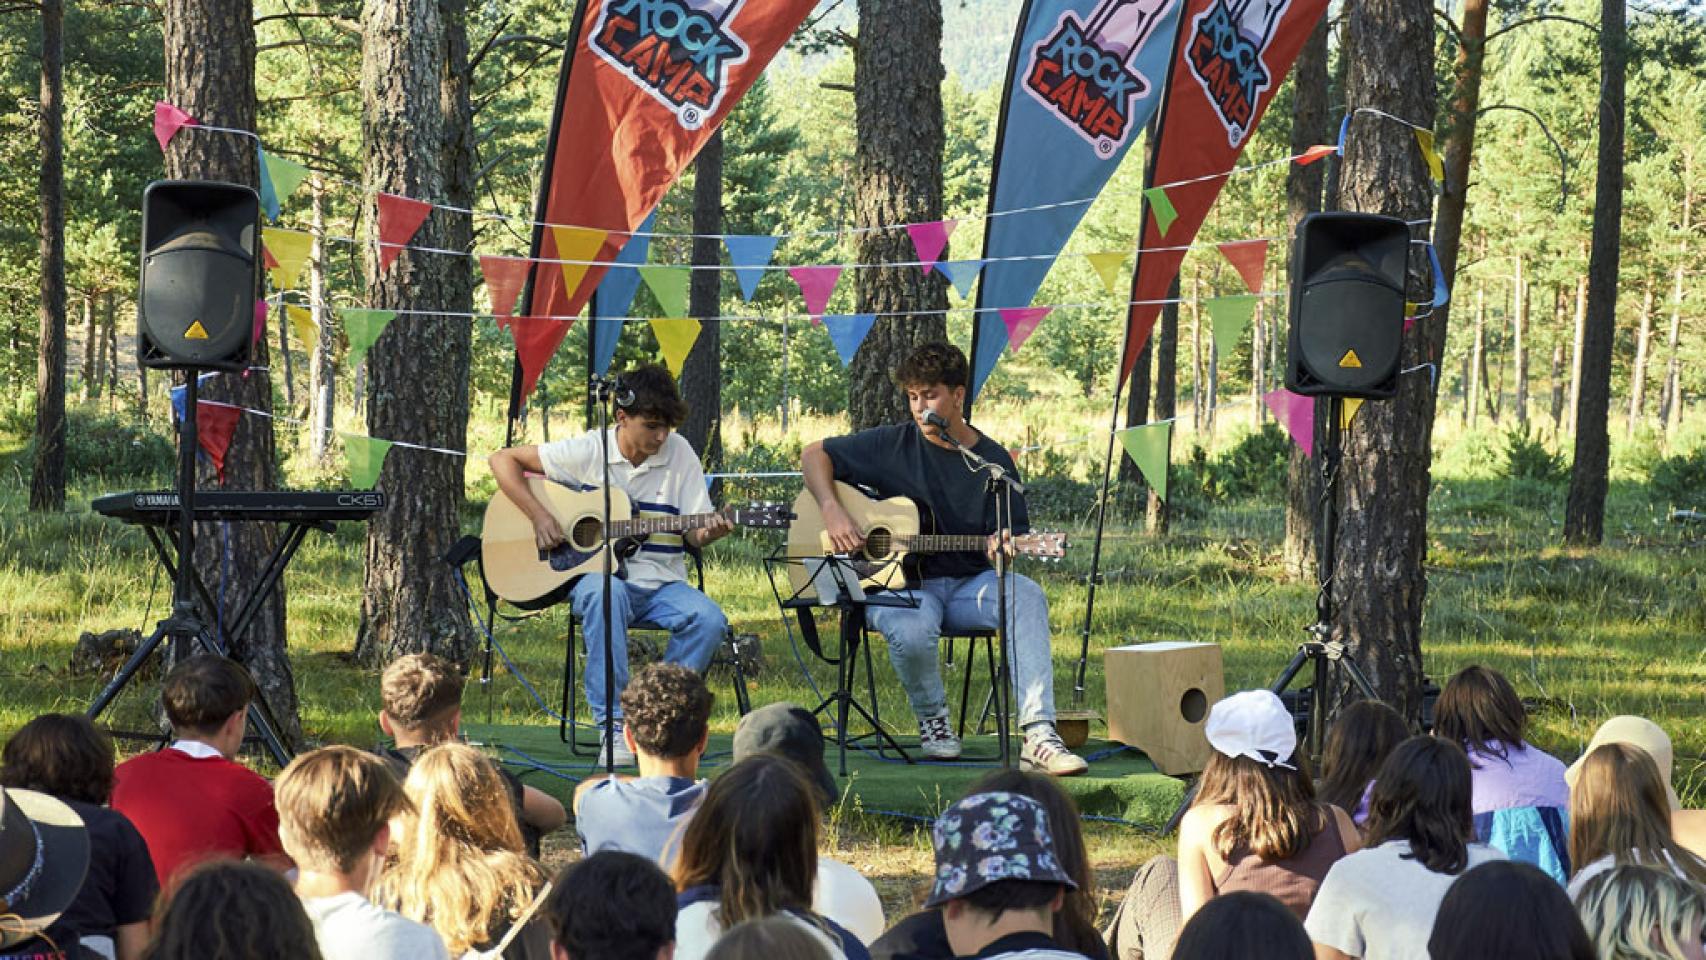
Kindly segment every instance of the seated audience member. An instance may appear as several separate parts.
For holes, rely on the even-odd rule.
[[[675,935],[676,894],[668,878],[651,859],[619,851],[601,851],[568,866],[558,875],[551,897],[550,910],[555,933],[552,949],[553,960],[671,960]]]
[[[1615,865],[1635,864],[1667,869],[1696,884],[1706,884],[1706,863],[1676,843],[1670,832],[1670,809],[1664,782],[1652,757],[1640,748],[1625,742],[1602,745],[1586,756],[1579,767],[1571,797],[1570,854],[1577,868],[1568,886],[1572,898],[1595,875]]]
[[[799,765],[774,754],[758,754],[735,763],[712,782],[701,805],[684,829],[674,873],[678,892],[675,960],[702,960],[723,931],[749,919],[779,915],[802,926],[822,941],[833,960],[866,960],[868,953],[857,937],[835,921],[811,912],[820,824],[816,792]]]
[[[1044,807],[1030,798],[1007,792],[969,795],[946,810],[935,822],[932,832],[935,861],[935,881],[925,907],[940,909],[948,940],[955,957],[1083,960],[1083,955],[1062,948],[1053,940],[1054,916],[1077,883],[1063,870],[1055,851],[1052,828]]]
[[[1265,960],[1314,960],[1313,947],[1302,924],[1291,909],[1269,894],[1252,891],[1235,891],[1214,898],[1204,905],[1184,927],[1172,954],[1173,960],[1246,960],[1259,957]]]
[[[1396,746],[1410,735],[1407,725],[1397,711],[1382,701],[1361,699],[1340,711],[1328,736],[1322,760],[1323,774],[1318,794],[1321,801],[1347,811],[1359,828],[1366,820],[1375,773]]]
[[[432,928],[370,902],[367,895],[377,877],[391,841],[390,819],[411,810],[411,803],[383,760],[348,746],[331,746],[297,756],[279,777],[277,789],[281,839],[300,870],[294,887],[313,925],[324,960],[449,960],[443,941]]]
[[[825,742],[817,716],[795,704],[775,703],[751,711],[738,722],[732,744],[734,762],[762,753],[778,755],[797,764],[816,788],[819,812],[826,811],[836,800],[835,782],[824,760]],[[847,928],[865,945],[873,942],[883,934],[886,924],[881,901],[873,885],[852,866],[819,854],[811,910]]]
[[[148,937],[148,922],[159,887],[147,846],[129,819],[105,806],[111,797],[115,759],[110,738],[83,715],[43,714],[20,727],[7,742],[0,760],[0,785],[45,793],[68,805],[83,822],[89,835],[90,857],[87,872],[76,898],[46,932],[47,939],[62,946],[80,945],[85,956],[121,960],[137,960]]]
[[[1365,838],[1366,848],[1344,857],[1329,870],[1304,923],[1320,960],[1359,957],[1369,960],[1422,960],[1427,957],[1427,943],[1440,904],[1454,879],[1468,869],[1506,857],[1499,850],[1473,841],[1472,774],[1464,751],[1448,740],[1419,735],[1402,742],[1378,771]]]
[[[146,841],[160,885],[167,888],[177,871],[205,859],[253,857],[282,871],[291,866],[281,850],[272,787],[261,776],[235,762],[246,732],[246,710],[256,691],[245,669],[228,658],[200,654],[184,660],[170,671],[162,687],[162,701],[176,740],[166,749],[139,755],[117,766],[110,806],[129,819]]]
[[[425,748],[455,739],[459,734],[464,678],[452,662],[424,652],[400,657],[387,667],[381,678],[382,708],[378,719],[382,730],[394,740],[394,746],[376,751],[388,762],[399,783],[404,780],[415,757]],[[562,826],[568,819],[562,803],[537,788],[526,786],[500,765],[499,769],[512,798],[528,854],[538,856],[541,836]]]
[[[1486,863],[1464,873],[1451,886],[1442,901],[1427,946],[1431,960],[1598,960],[1597,954],[1569,898],[1553,879],[1530,864],[1512,861]]]
[[[818,939],[793,922],[775,917],[767,917],[743,922],[723,934],[707,955],[707,960],[829,960],[829,953]]]
[[[76,899],[90,858],[90,837],[73,808],[47,794],[25,789],[0,788],[0,958],[26,960],[66,960],[77,955],[76,943],[59,944],[42,935]]]
[[[551,939],[539,894],[548,881],[544,870],[526,855],[507,787],[495,764],[471,746],[447,742],[419,754],[402,786],[413,810],[402,815],[393,855],[381,875],[374,901],[433,928],[453,956],[500,955],[508,960],[548,960]]]
[[[1632,716],[1618,716],[1608,720],[1598,728],[1580,758],[1565,771],[1566,782],[1573,792],[1581,767],[1587,756],[1603,745],[1610,743],[1626,743],[1641,748],[1653,759],[1665,788],[1670,815],[1672,837],[1679,845],[1706,860],[1706,810],[1683,810],[1672,785],[1673,751],[1670,739],[1664,730],[1650,720]]]
[[[1475,838],[1504,852],[1511,859],[1532,863],[1562,884],[1569,876],[1567,811],[1570,799],[1562,762],[1523,741],[1527,719],[1522,703],[1505,676],[1489,668],[1476,665],[1462,669],[1447,682],[1436,703],[1434,734],[1464,748],[1473,769],[1473,802]]]
[[[966,796],[988,793],[1008,793],[1028,797],[1042,806],[1053,829],[1054,849],[1059,865],[1078,887],[1066,893],[1061,909],[1054,916],[1053,940],[1061,947],[1097,960],[1107,960],[1110,954],[1094,924],[1097,910],[1094,881],[1081,832],[1079,812],[1073,800],[1051,776],[1004,768],[985,775],[968,789]],[[871,945],[872,960],[887,960],[903,956],[920,960],[946,960],[953,957],[940,910],[922,910],[898,922]]]
[[[230,860],[212,860],[186,871],[161,905],[154,919],[155,936],[143,955],[146,960],[323,960],[315,931],[302,904],[279,872],[259,865]]]
[[[1587,882],[1575,899],[1577,911],[1600,960],[1702,960],[1706,953],[1701,944],[1706,937],[1706,890],[1667,871],[1629,864],[1603,871]]]
[[[613,774],[586,778],[574,791],[576,829],[586,854],[618,849],[645,856],[665,866],[672,836],[697,806],[705,791],[705,781],[697,779],[698,763],[706,748],[713,697],[699,673],[677,663],[653,663],[636,672],[620,696],[625,741],[636,756],[640,775]]]
[[[1180,823],[1177,863],[1166,857],[1155,858],[1138,871],[1113,923],[1110,938],[1114,956],[1127,960],[1147,956],[1167,956],[1183,924],[1210,899],[1225,892],[1244,890],[1268,893],[1281,900],[1300,920],[1306,916],[1324,877],[1336,861],[1361,847],[1359,832],[1347,813],[1317,800],[1305,760],[1297,751],[1296,724],[1278,696],[1264,689],[1233,694],[1213,706],[1204,729],[1213,750],[1202,775],[1194,803]]]

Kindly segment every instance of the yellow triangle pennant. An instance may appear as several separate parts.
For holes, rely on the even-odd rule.
[[[1120,292],[1117,286],[1118,276],[1126,258],[1126,253],[1116,251],[1085,254],[1086,258],[1110,295],[1116,295]]]
[[[1360,369],[1363,365],[1353,348],[1348,350],[1338,363],[1341,368],[1354,369]]]
[[[692,318],[651,319],[650,323],[671,374],[676,377],[680,377],[685,361],[701,331],[700,320]]]
[[[311,354],[317,348],[319,339],[319,327],[313,318],[312,311],[306,307],[292,304],[286,306],[286,314],[289,322],[302,344],[305,351]]]
[[[268,257],[268,272],[276,290],[293,289],[298,285],[303,267],[310,253],[313,239],[309,233],[267,227],[263,227],[262,233],[264,246]]]
[[[1435,136],[1432,130],[1414,129],[1415,136],[1428,168],[1431,178],[1437,183],[1443,183],[1444,179],[1443,162],[1435,147]]]
[[[565,294],[572,298],[603,246],[607,235],[606,231],[589,228],[566,226],[552,226],[556,249],[556,260],[563,261],[560,265],[565,283]]]
[[[1348,430],[1352,421],[1364,402],[1362,398],[1345,398],[1341,404],[1340,421],[1341,430]]]

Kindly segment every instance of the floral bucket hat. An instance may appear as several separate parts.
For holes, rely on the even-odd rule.
[[[954,804],[937,819],[932,832],[936,866],[935,882],[926,906],[932,908],[1002,880],[1020,880],[1058,884],[1075,890],[1077,886],[1058,862],[1045,809],[1034,800],[1018,794],[997,792],[971,795]]]

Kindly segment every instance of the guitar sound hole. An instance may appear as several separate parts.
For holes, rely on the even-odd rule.
[[[597,517],[583,517],[576,521],[571,530],[570,539],[577,550],[584,551],[591,551],[598,547],[602,538],[602,527],[601,522]]]
[[[869,532],[866,537],[864,553],[870,560],[881,560],[887,558],[892,551],[891,536],[890,532],[884,529],[878,528]]]

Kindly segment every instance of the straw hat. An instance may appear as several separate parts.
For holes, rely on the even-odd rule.
[[[1582,765],[1588,755],[1601,746],[1608,744],[1625,743],[1642,749],[1653,759],[1658,768],[1665,787],[1670,807],[1674,811],[1682,808],[1671,783],[1673,755],[1671,742],[1664,730],[1651,721],[1636,716],[1617,716],[1608,720],[1598,728],[1580,758],[1568,767],[1565,774],[1566,783],[1573,790]]]

